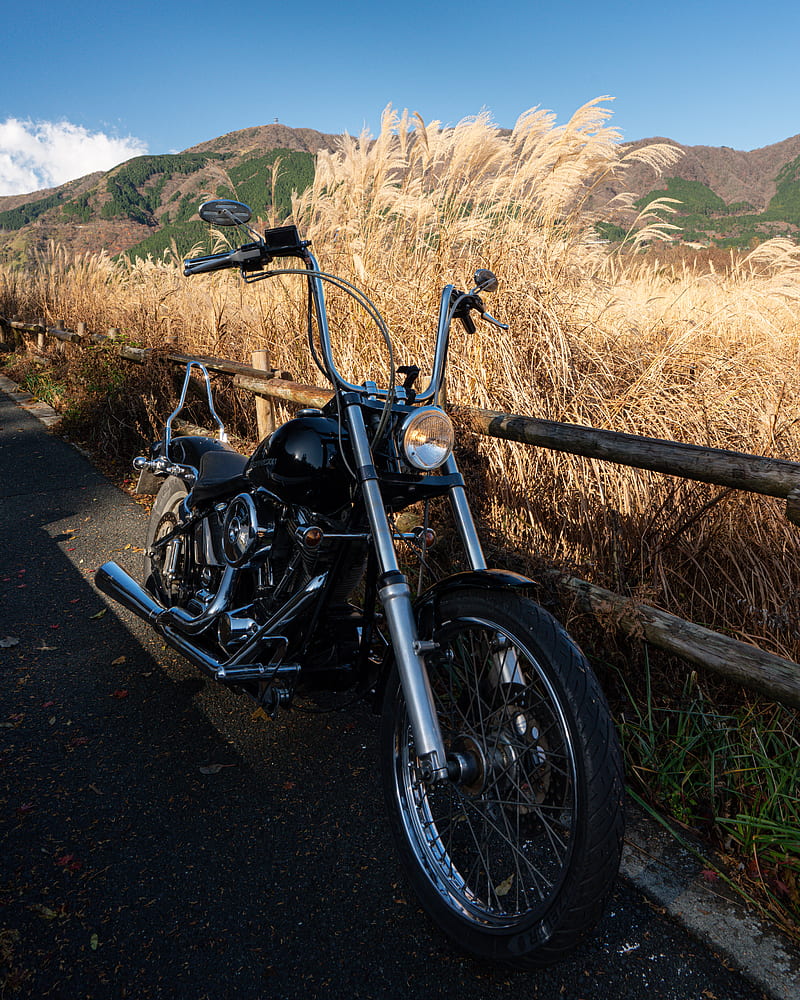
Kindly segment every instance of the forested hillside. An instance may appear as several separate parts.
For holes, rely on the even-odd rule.
[[[156,256],[173,247],[182,255],[208,237],[207,228],[196,219],[199,203],[210,197],[231,197],[251,204],[255,218],[274,226],[290,214],[292,191],[302,192],[313,181],[315,152],[335,147],[336,137],[305,129],[291,129],[278,123],[241,130],[207,141],[181,153],[137,157],[103,174],[90,175],[52,190],[0,199],[0,260],[22,264],[54,240],[71,251]],[[626,178],[627,187],[640,196],[631,209],[617,211],[597,227],[603,237],[621,241],[639,213],[658,198],[670,199],[662,214],[677,228],[674,241],[709,246],[750,248],[775,235],[800,240],[800,135],[749,153],[721,147],[684,147],[669,140],[644,140],[630,145],[632,149],[656,141],[676,146],[682,155],[663,177],[637,164]],[[623,189],[615,182],[598,188],[591,205],[598,208]]]

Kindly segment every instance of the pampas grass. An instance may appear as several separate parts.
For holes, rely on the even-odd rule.
[[[485,112],[451,127],[387,108],[378,136],[343,137],[336,152],[318,154],[315,184],[294,198],[292,219],[309,238],[323,267],[361,286],[387,319],[400,362],[430,366],[438,295],[445,282],[471,288],[473,269],[483,265],[497,272],[501,288],[488,303],[492,313],[511,326],[507,334],[484,326],[471,339],[454,327],[446,392],[452,402],[793,459],[799,457],[800,246],[774,239],[720,270],[663,265],[637,250],[646,242],[669,237],[671,229],[652,214],[642,218],[626,246],[612,252],[595,236],[598,194],[610,178],[621,178],[635,157],[662,171],[675,159],[675,148],[657,145],[627,153],[600,98],[579,109],[564,125],[540,108],[523,113],[509,135],[495,126]],[[647,598],[673,612],[798,659],[800,635],[794,623],[800,604],[800,543],[776,501],[490,439],[473,441],[487,469],[483,519],[491,537],[525,569],[546,561],[623,592]],[[251,350],[267,348],[275,366],[306,382],[320,380],[305,347],[304,283],[285,277],[247,287],[231,272],[186,280],[174,256],[132,264],[100,254],[70,259],[54,246],[23,283],[15,272],[0,270],[2,310],[103,330],[114,325],[135,341],[249,361]],[[345,296],[329,293],[329,311],[338,363],[348,379],[385,381],[389,365],[379,338]]]

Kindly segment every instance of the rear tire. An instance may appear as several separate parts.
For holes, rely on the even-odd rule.
[[[184,540],[168,543],[164,548],[154,551],[153,545],[177,526],[180,519],[179,509],[181,504],[188,494],[188,489],[181,479],[170,475],[162,484],[154,502],[149,519],[143,563],[143,578],[145,588],[167,608],[180,604],[183,590],[182,584],[188,574],[188,562],[190,556]],[[171,567],[175,572],[166,572]]]
[[[447,756],[461,758],[461,779],[429,786],[422,780],[397,670],[387,686],[382,719],[381,760],[389,819],[403,865],[425,910],[458,944],[472,954],[530,970],[564,959],[599,919],[615,881],[622,846],[624,785],[621,753],[605,699],[582,653],[548,612],[516,593],[470,589],[441,596],[435,621],[422,638],[435,640],[437,649],[425,658]]]

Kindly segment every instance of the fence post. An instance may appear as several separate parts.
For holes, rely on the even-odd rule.
[[[258,433],[259,439],[263,439],[275,429],[276,423],[275,405],[273,400],[256,395],[256,412]],[[252,351],[252,367],[264,371],[271,371],[269,353],[265,350]]]

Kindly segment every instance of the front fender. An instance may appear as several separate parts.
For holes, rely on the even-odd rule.
[[[498,569],[484,569],[457,573],[436,582],[419,596],[414,604],[417,620],[421,634],[427,634],[425,627],[434,618],[438,604],[443,596],[465,589],[508,590],[523,590],[535,586],[534,581],[526,577],[511,571]]]

